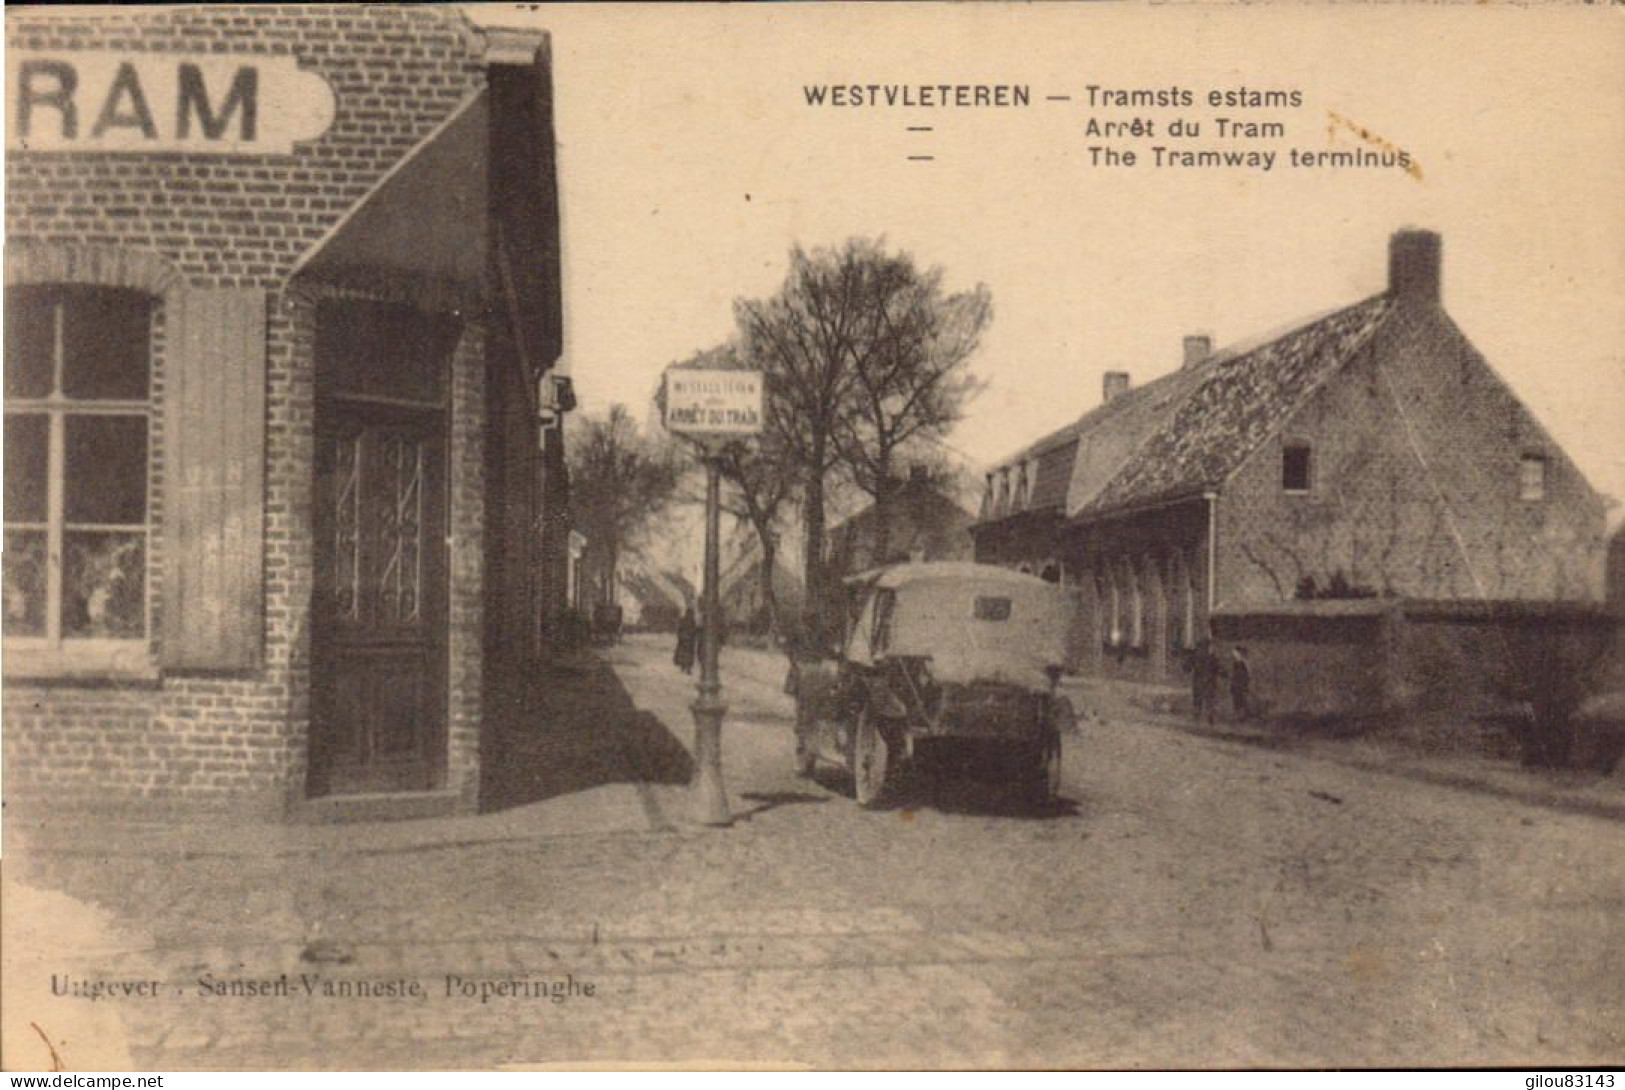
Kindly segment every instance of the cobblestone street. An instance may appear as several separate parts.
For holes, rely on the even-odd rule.
[[[26,842],[7,856],[8,913],[20,890],[60,890],[103,917],[107,941],[14,964],[8,986],[38,997],[21,1015],[51,1035],[70,1068],[80,1041],[63,1027],[117,1020],[137,1067],[422,1067],[673,1061],[831,1066],[1159,1067],[1617,1063],[1625,1053],[1625,829],[1617,823],[1120,720],[1090,721],[1067,744],[1062,808],[1036,814],[995,786],[948,781],[914,785],[887,811],[859,811],[834,769],[809,782],[792,776],[791,703],[781,692],[783,658],[730,647],[723,660],[730,709],[723,739],[735,825],[714,831],[687,824],[685,789],[668,781],[598,787],[639,825],[550,831],[495,814],[472,820],[470,836],[398,845],[299,841],[250,853],[198,846],[150,855]],[[692,681],[673,669],[666,641],[637,636],[606,653],[627,699],[686,745]],[[49,995],[50,978],[162,980],[156,998],[95,1000]],[[423,997],[323,998],[321,982],[419,981]],[[205,995],[198,981],[270,980],[290,973],[291,995]],[[568,998],[492,993],[485,983],[543,979],[579,990]],[[601,721],[607,745],[631,725]]]

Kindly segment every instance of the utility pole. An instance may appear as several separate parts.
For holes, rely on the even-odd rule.
[[[721,632],[720,557],[720,441],[707,441],[705,463],[707,475],[705,525],[705,554],[702,599],[701,667],[697,697],[690,706],[695,724],[695,773],[691,788],[693,799],[693,819],[701,825],[728,826],[732,820],[724,786],[721,755],[721,727],[728,705],[722,700],[719,657]]]

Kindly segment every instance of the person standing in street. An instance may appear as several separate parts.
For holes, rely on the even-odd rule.
[[[691,674],[695,658],[697,629],[695,614],[692,605],[687,605],[677,625],[677,640],[673,658],[674,664],[686,674]]]
[[[1209,639],[1204,637],[1199,642],[1194,652],[1192,663],[1193,711],[1196,722],[1212,724],[1215,719],[1215,708],[1217,701],[1217,690],[1221,669],[1220,664]]]
[[[1245,646],[1238,646],[1233,649],[1229,673],[1234,714],[1237,721],[1244,721],[1251,717],[1250,685],[1250,667]]]

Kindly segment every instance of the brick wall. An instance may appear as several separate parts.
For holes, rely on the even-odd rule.
[[[484,659],[484,574],[486,506],[484,473],[486,349],[485,325],[469,322],[457,347],[452,366],[449,529],[451,533],[449,610],[448,737],[446,787],[456,792],[464,809],[471,809],[478,799]]]
[[[1252,455],[1226,484],[1219,505],[1218,605],[1291,601],[1301,580],[1311,578],[1324,589],[1339,572],[1350,583],[1379,592],[1451,597],[1469,593],[1471,586],[1442,508],[1395,421],[1391,398],[1379,370],[1375,350],[1368,346]],[[1307,443],[1311,451],[1310,490],[1302,495],[1284,491],[1282,477],[1283,450],[1288,443]]]
[[[133,683],[7,682],[4,699],[6,792],[9,800],[204,806],[246,817],[279,813],[302,796],[307,762],[314,313],[308,299],[281,289],[295,262],[484,78],[472,33],[454,9],[440,8],[262,6],[99,10],[67,17],[35,10],[6,15],[9,47],[37,51],[79,49],[292,55],[330,82],[338,109],[325,136],[283,157],[12,152],[7,158],[8,283],[27,261],[82,269],[89,253],[110,267],[173,270],[167,284],[140,284],[159,296],[149,468],[152,529],[148,589],[154,633],[162,577],[160,504],[164,483],[162,294],[177,287],[263,287],[268,296],[263,667],[227,676],[165,676]],[[471,804],[477,766],[479,702],[480,409],[483,401],[481,335],[474,329],[458,353],[454,399],[452,651],[448,780]]]
[[[1452,602],[1389,600],[1293,602],[1246,612],[1222,612],[1214,618],[1214,632],[1223,649],[1238,644],[1247,646],[1256,708],[1264,715],[1287,719],[1338,719],[1350,723],[1443,718],[1457,723],[1512,711],[1519,681],[1529,679],[1531,668],[1596,693],[1609,687],[1608,662],[1594,657],[1619,637],[1619,621],[1592,604],[1539,601]],[[1580,666],[1595,663],[1598,675],[1587,676]]]
[[[1290,599],[1305,576],[1323,588],[1340,572],[1348,583],[1380,593],[1419,598],[1529,598],[1596,599],[1601,593],[1602,505],[1579,473],[1438,307],[1411,304],[1399,308],[1364,351],[1315,395],[1231,477],[1220,501],[1219,604],[1238,605]],[[1306,441],[1312,450],[1311,489],[1304,495],[1282,489],[1283,447]],[[1546,457],[1546,497],[1535,502],[1519,499],[1520,462],[1527,452]]]
[[[1222,661],[1228,664],[1230,647],[1241,645],[1247,649],[1253,707],[1258,714],[1285,719],[1318,720],[1322,719],[1369,720],[1392,712],[1389,660],[1398,610],[1379,602],[1321,601],[1244,614],[1219,613],[1212,624]]]

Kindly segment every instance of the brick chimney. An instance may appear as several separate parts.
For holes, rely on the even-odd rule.
[[[1183,338],[1183,367],[1189,367],[1199,363],[1210,355],[1212,351],[1212,337],[1203,333],[1198,335],[1188,335]]]
[[[1117,371],[1109,371],[1104,373],[1103,386],[1103,403],[1108,403],[1121,394],[1126,393],[1130,385],[1130,377],[1127,372]]]
[[[1432,231],[1406,228],[1391,235],[1389,257],[1389,292],[1398,299],[1438,303],[1441,296],[1441,235]]]

